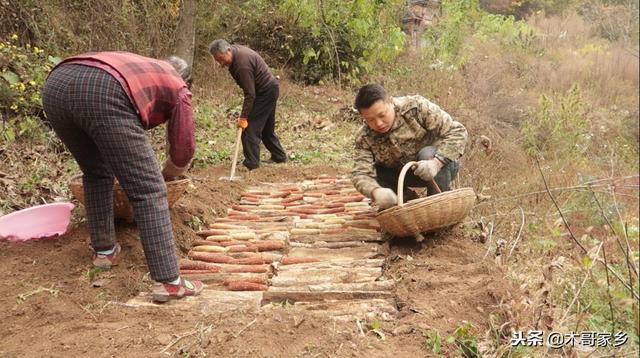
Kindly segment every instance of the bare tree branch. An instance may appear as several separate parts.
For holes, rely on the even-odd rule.
[[[559,214],[573,241],[581,248],[584,253],[588,252],[583,245],[579,242],[575,236],[563,214],[554,197],[550,191],[548,185],[541,168],[538,158],[535,158],[537,165],[545,187],[548,194],[556,208]]]

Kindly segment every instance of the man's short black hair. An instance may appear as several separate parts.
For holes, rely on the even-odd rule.
[[[361,87],[355,99],[354,107],[359,111],[370,107],[377,101],[380,100],[386,101],[388,97],[386,90],[381,85],[377,84],[368,84],[362,87]]]

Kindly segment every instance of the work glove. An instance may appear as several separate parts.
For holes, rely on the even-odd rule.
[[[373,190],[372,195],[373,200],[380,210],[383,210],[397,205],[398,201],[397,197],[393,190],[386,188],[377,188]]]
[[[427,160],[423,160],[419,161],[415,167],[414,174],[421,178],[421,179],[425,181],[429,181],[433,180],[443,165],[438,159],[431,159]]]
[[[237,122],[237,126],[238,128],[242,128],[243,130],[247,128],[248,126],[248,119],[246,118],[239,118]]]
[[[177,167],[169,158],[165,160],[162,172],[163,177],[167,182],[172,180],[177,177],[183,175],[188,170],[189,164],[183,167]]]

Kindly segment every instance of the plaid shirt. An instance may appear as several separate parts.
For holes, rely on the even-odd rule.
[[[185,82],[169,63],[163,61],[125,52],[91,52],[67,58],[58,65],[73,63],[86,65],[103,69],[115,77],[122,85],[137,110],[144,127],[150,129],[168,121],[167,136],[169,147],[169,154],[173,163],[179,167],[186,166],[190,161],[195,150],[195,143],[194,126],[192,114],[191,95]]]

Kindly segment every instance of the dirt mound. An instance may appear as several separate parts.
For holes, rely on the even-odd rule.
[[[388,275],[401,282],[397,287],[396,295],[402,312],[406,314],[403,323],[414,325],[426,331],[434,330],[451,333],[464,322],[470,322],[481,332],[487,329],[486,321],[491,307],[507,296],[507,292],[514,289],[504,280],[502,272],[491,262],[482,260],[484,253],[483,245],[474,242],[464,235],[461,229],[457,227],[450,230],[431,235],[422,245],[412,240],[396,240],[391,242]]]
[[[135,226],[120,224],[116,233],[123,248],[121,263],[110,272],[96,273],[91,270],[87,227],[82,222],[63,237],[24,243],[0,243],[0,284],[5,292],[0,297],[0,316],[4,323],[0,328],[0,336],[4,337],[0,356],[40,356],[43,351],[62,356],[149,356],[165,352],[176,355],[243,356],[381,356],[398,355],[410,357],[429,354],[422,331],[439,330],[443,337],[465,320],[472,322],[479,332],[486,329],[488,316],[496,300],[508,287],[499,271],[481,260],[483,249],[456,230],[431,237],[423,245],[394,243],[390,245],[386,275],[397,280],[397,298],[402,316],[397,322],[362,322],[338,323],[328,318],[309,316],[286,303],[269,311],[256,314],[229,312],[218,314],[204,311],[148,308],[135,310],[123,303],[150,287],[144,276],[147,271]],[[238,201],[245,187],[261,182],[301,181],[323,174],[339,174],[345,171],[330,167],[303,167],[287,164],[241,173],[244,181],[228,183],[217,179],[228,174],[226,166],[193,171],[194,186],[172,212],[177,244],[185,251],[195,237],[196,216],[203,222],[225,214],[225,208]],[[371,330],[378,325],[385,340]]]

